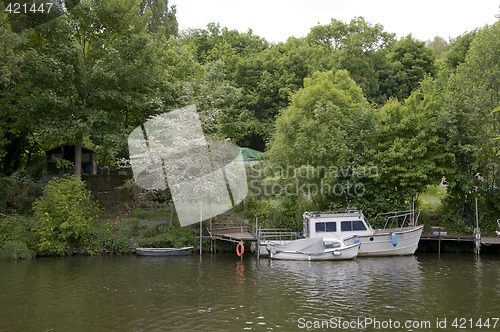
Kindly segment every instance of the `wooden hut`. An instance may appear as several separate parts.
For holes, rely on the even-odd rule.
[[[69,161],[73,163],[75,162],[75,145],[69,145],[65,144],[56,147],[47,151],[46,152],[46,168],[47,174],[74,173],[74,169],[65,167],[58,168],[58,160],[64,160]],[[82,147],[82,157],[81,164],[82,174],[97,174],[97,152],[93,150],[88,148]]]

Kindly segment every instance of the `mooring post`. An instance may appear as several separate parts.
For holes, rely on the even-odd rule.
[[[203,212],[202,200],[200,200],[200,250],[199,248],[200,254],[200,258],[201,260],[202,250],[202,223],[203,219],[202,210]]]
[[[257,258],[259,261],[260,255],[260,234],[258,226],[258,217],[256,217],[255,230],[255,236],[257,240],[256,242],[257,254]]]
[[[477,197],[475,198],[476,212],[476,228],[474,229],[474,233],[475,237],[474,242],[475,247],[474,249],[474,253],[479,256],[480,252],[481,240],[481,232],[479,227],[478,208],[478,204]]]
[[[441,226],[439,226],[438,231],[438,256],[440,256],[441,246]]]

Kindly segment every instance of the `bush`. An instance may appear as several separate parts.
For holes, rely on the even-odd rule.
[[[164,248],[179,247],[190,246],[194,245],[196,239],[192,229],[187,227],[168,226],[165,233],[161,233],[152,237],[152,238],[138,242],[141,247],[157,248]]]
[[[28,230],[27,226],[18,221],[9,219],[0,219],[0,247],[4,245],[6,242],[13,241],[17,241],[24,242],[28,243],[30,239],[30,234]]]
[[[48,183],[44,189],[43,196],[34,203],[34,214],[36,221],[34,229],[37,233],[38,238],[37,249],[40,254],[45,255],[55,254],[62,255],[73,249],[81,249],[87,244],[88,240],[87,238],[91,231],[91,223],[93,218],[98,212],[98,205],[92,198],[84,183],[78,178],[74,176],[65,176],[65,177],[53,180]]]
[[[94,221],[93,224],[92,234],[88,236],[90,238],[89,245],[87,249],[87,253],[92,254],[108,252],[118,252],[123,253],[127,251],[129,246],[128,240],[126,238],[130,236],[121,231],[118,227],[114,228],[117,224],[111,222],[103,223]]]
[[[32,258],[35,254],[30,250],[25,242],[17,241],[7,241],[4,245],[0,247],[0,259],[8,259],[12,260]]]
[[[8,177],[0,177],[0,209],[12,214],[26,214],[31,212],[33,203],[37,197],[41,196],[41,184],[33,179],[33,178],[20,172],[16,172]]]
[[[479,189],[474,195],[472,194],[465,199],[457,196],[447,195],[443,198],[442,215],[442,226],[455,233],[460,234],[472,234],[476,224],[475,197],[478,198],[479,226],[483,236],[493,236],[498,228],[496,220],[500,218],[500,189],[493,187]],[[466,202],[468,207],[463,207]]]
[[[253,201],[254,205],[252,209],[253,216],[258,218],[259,226],[262,226],[266,228],[288,228],[294,231],[302,231],[302,216],[305,211],[311,211],[315,210],[314,202],[305,196],[293,195],[279,197],[263,198]]]

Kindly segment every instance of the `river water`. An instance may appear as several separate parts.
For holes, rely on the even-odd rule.
[[[471,254],[422,254],[407,257],[359,258],[354,261],[314,262],[270,261],[245,254],[241,261],[234,253],[211,255],[162,258],[127,256],[116,256],[41,258],[17,262],[0,261],[0,331],[240,331],[253,330],[294,331],[298,330],[397,331],[500,331],[500,256],[496,255],[476,257]]]

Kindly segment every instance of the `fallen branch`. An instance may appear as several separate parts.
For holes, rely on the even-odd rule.
[[[35,223],[33,221],[29,221],[21,219],[7,215],[6,214],[0,213],[0,216],[3,217],[12,219],[22,222],[26,224],[31,224]]]

